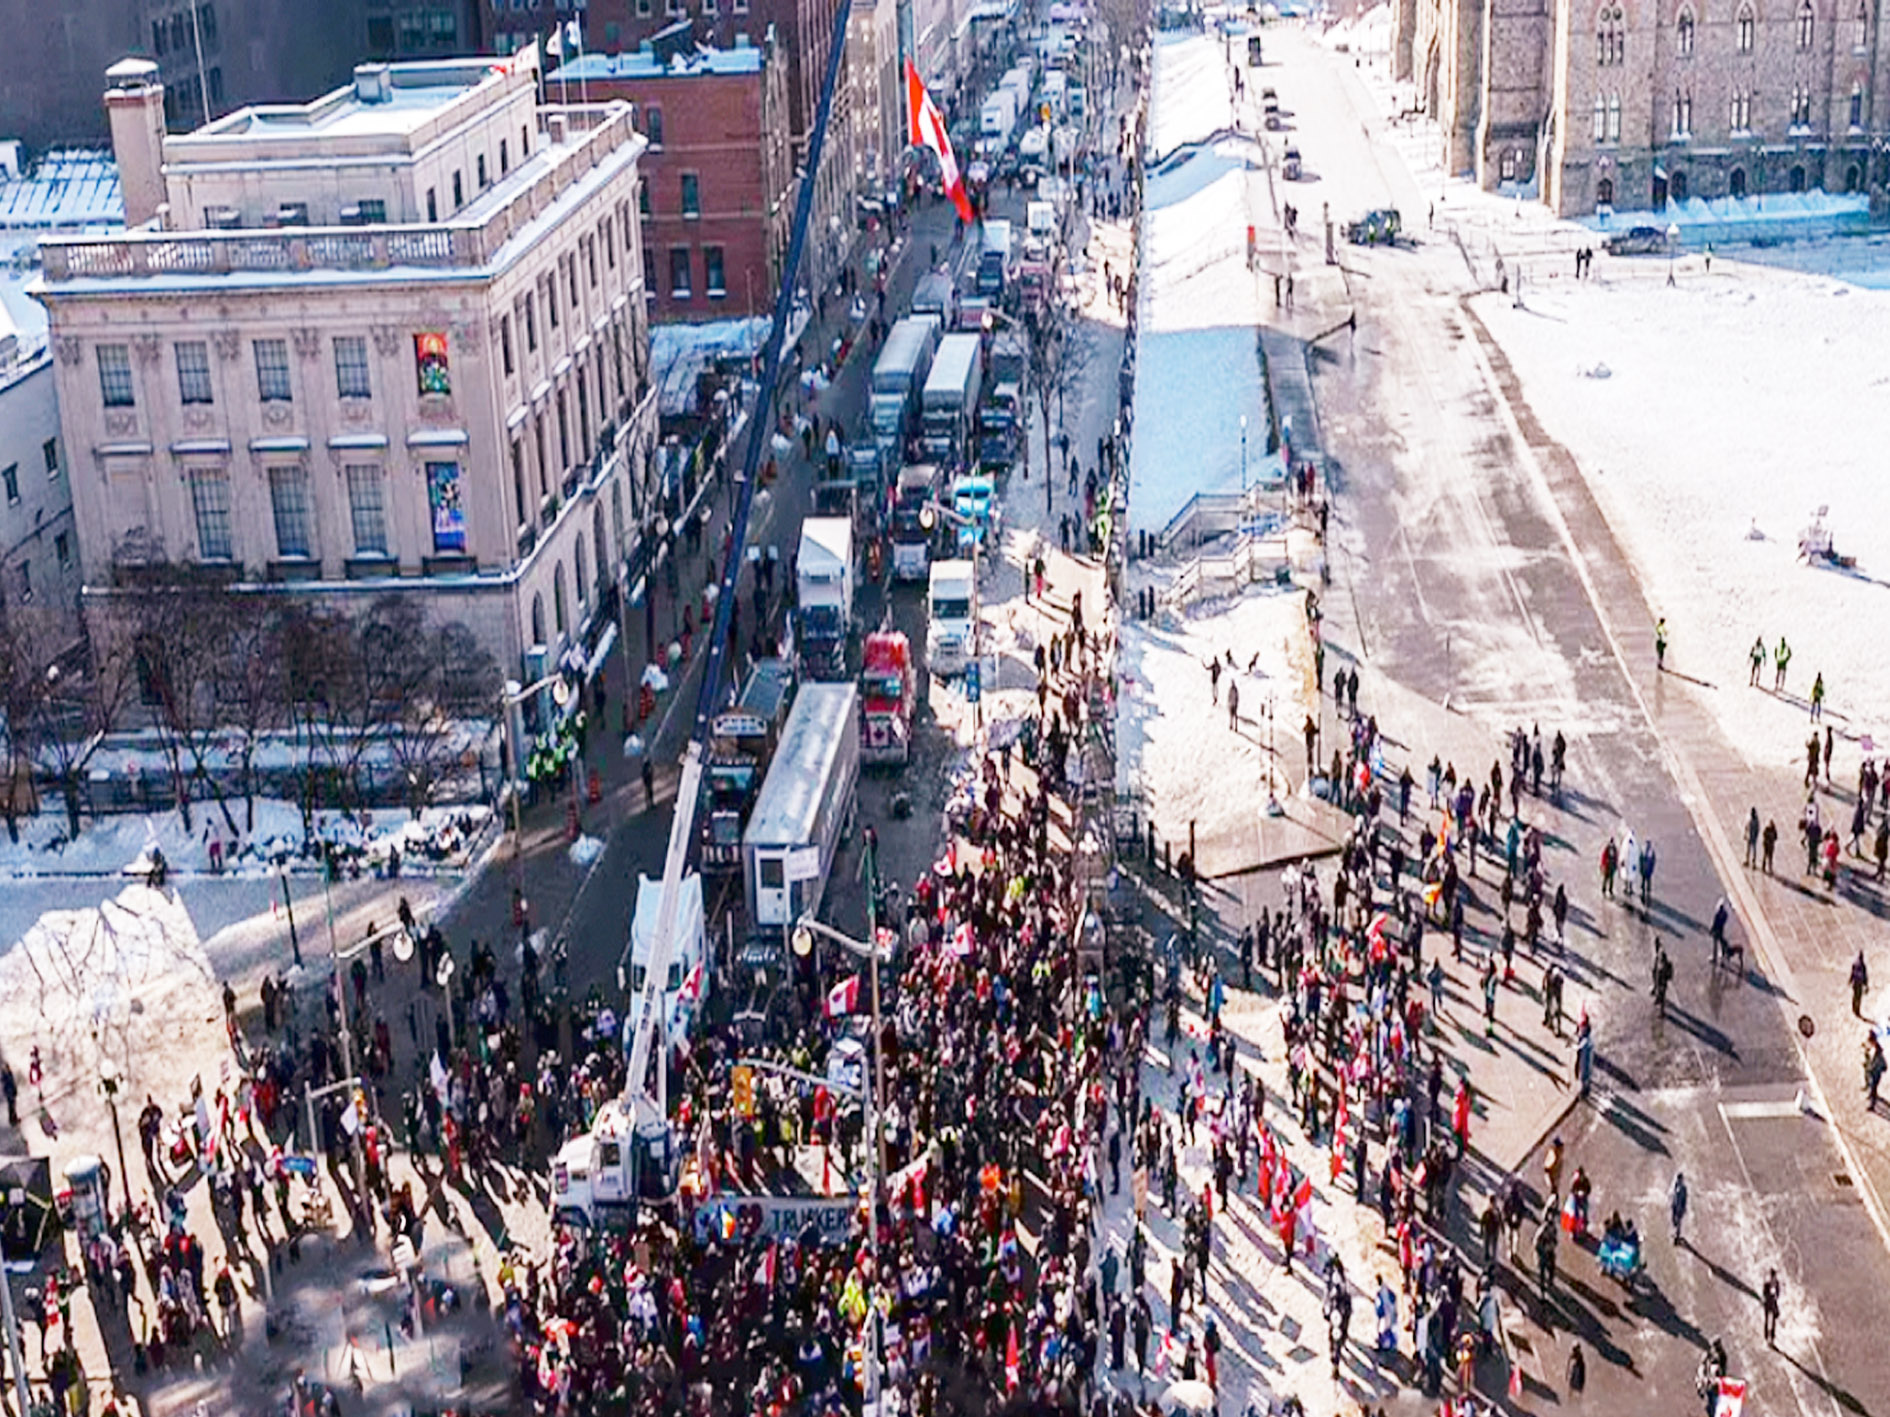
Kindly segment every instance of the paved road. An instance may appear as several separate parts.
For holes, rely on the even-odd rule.
[[[1274,45],[1279,87],[1310,165],[1324,175],[1298,198],[1302,208],[1329,201],[1335,217],[1386,204],[1415,215],[1416,246],[1342,253],[1359,330],[1313,364],[1327,446],[1334,456],[1334,577],[1327,626],[1335,657],[1361,666],[1364,702],[1410,750],[1419,776],[1433,746],[1481,779],[1513,725],[1569,734],[1570,764],[1562,807],[1526,803],[1525,815],[1546,825],[1551,876],[1567,879],[1576,909],[1572,990],[1593,1002],[1601,1046],[1600,1107],[1570,1120],[1568,1142],[1595,1179],[1598,1212],[1620,1208],[1657,1233],[1673,1171],[1684,1168],[1693,1186],[1693,1249],[1653,1243],[1650,1291],[1631,1303],[1591,1282],[1572,1290],[1555,1315],[1556,1340],[1530,1367],[1545,1393],[1562,1391],[1561,1353],[1570,1329],[1591,1344],[1590,1399],[1613,1410],[1684,1411],[1700,1342],[1721,1334],[1766,1411],[1880,1410],[1890,1399],[1890,1369],[1870,1352],[1877,1294],[1890,1276],[1890,1264],[1827,1126],[1774,1112],[1807,1084],[1776,985],[1756,967],[1749,983],[1709,967],[1705,923],[1725,888],[1696,829],[1659,730],[1666,687],[1655,676],[1651,694],[1632,658],[1646,649],[1615,629],[1646,614],[1611,582],[1600,598],[1564,540],[1562,514],[1508,424],[1463,296],[1473,287],[1455,249],[1422,230],[1430,200],[1398,163],[1351,62],[1290,33]],[[1604,839],[1628,829],[1659,844],[1655,889],[1647,908],[1600,900],[1594,865]],[[1756,1291],[1770,1265],[1785,1279],[1789,1319],[1776,1354],[1761,1342]],[[1657,1022],[1646,991],[1654,937],[1664,939],[1678,966],[1671,1018]],[[1602,556],[1580,526],[1589,561]]]

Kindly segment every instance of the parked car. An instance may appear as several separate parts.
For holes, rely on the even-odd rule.
[[[1667,232],[1662,228],[1644,225],[1632,227],[1626,231],[1607,238],[1604,243],[1604,249],[1611,255],[1620,256],[1643,255],[1666,255],[1669,250],[1669,240]]]
[[[1380,209],[1368,212],[1360,218],[1346,225],[1344,234],[1350,243],[1360,245],[1395,244],[1401,230],[1401,216],[1395,209]]]

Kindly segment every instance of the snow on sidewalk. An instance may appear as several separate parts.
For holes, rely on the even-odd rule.
[[[1513,366],[1530,407],[1550,434],[1569,448],[1634,566],[1654,616],[1665,616],[1671,641],[1667,665],[1717,688],[1706,695],[1728,740],[1754,765],[1797,762],[1807,731],[1806,699],[1816,674],[1825,676],[1828,715],[1838,730],[1883,742],[1890,725],[1890,657],[1883,654],[1881,623],[1890,576],[1890,487],[1878,473],[1876,451],[1890,436],[1890,295],[1831,280],[1719,260],[1710,275],[1686,270],[1676,288],[1652,279],[1601,280],[1534,297],[1519,311],[1503,296],[1483,296],[1474,308]],[[1798,557],[1798,533],[1825,507],[1837,552],[1859,558],[1855,573],[1811,566]],[[1769,658],[1758,691],[1747,688],[1747,656],[1757,636],[1772,650],[1783,635],[1793,648],[1786,696],[1772,694]],[[1633,656],[1653,653],[1653,623],[1642,639],[1622,647]]]

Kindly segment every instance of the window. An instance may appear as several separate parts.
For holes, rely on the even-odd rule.
[[[680,175],[681,213],[686,218],[700,217],[701,212],[698,174],[686,172]]]
[[[758,861],[759,885],[764,889],[781,889],[784,884],[784,858],[777,856],[766,856]]]
[[[1625,50],[1624,10],[1618,6],[1603,9],[1599,17],[1597,29],[1597,66],[1614,66],[1624,62]]]
[[[1677,90],[1674,96],[1672,136],[1677,139],[1687,139],[1691,133],[1691,96],[1689,91]]]
[[[512,331],[511,316],[502,314],[500,322],[501,349],[504,375],[511,376],[516,371],[512,341]]]
[[[1737,15],[1735,32],[1737,51],[1742,54],[1749,54],[1753,51],[1755,35],[1755,19],[1751,8],[1742,8]]]
[[[664,144],[664,127],[663,112],[660,107],[652,106],[646,108],[646,136],[651,148],[661,148]]]
[[[607,269],[615,269],[615,248],[613,238],[611,217],[605,216],[600,225],[600,240],[605,252]]]
[[[1694,51],[1695,29],[1694,17],[1690,11],[1683,11],[1679,17],[1676,28],[1676,49],[1678,54],[1683,57],[1691,55]]]
[[[511,443],[511,465],[518,524],[522,527],[530,525],[531,515],[527,506],[527,501],[523,443],[515,438]]]
[[[1598,181],[1596,189],[1596,202],[1599,207],[1612,207],[1614,198],[1614,187],[1611,179],[1604,178]]]
[[[350,465],[345,469],[355,550],[356,556],[384,556],[388,555],[382,468],[373,464]]]
[[[213,403],[208,346],[203,341],[182,341],[174,346],[181,401],[188,406]]]
[[[670,295],[676,299],[688,299],[691,295],[691,264],[689,247],[672,247],[669,252],[670,276]]]
[[[558,329],[560,320],[557,283],[555,274],[545,278],[544,285],[545,302],[549,324],[552,329]]]
[[[523,313],[528,352],[536,351],[538,342],[537,337],[535,302],[534,294],[528,293],[524,296]]]
[[[1788,190],[1793,193],[1801,193],[1805,190],[1807,177],[1806,169],[1800,165],[1795,165],[1790,170],[1788,176]]]
[[[1797,15],[1797,49],[1802,52],[1812,50],[1815,30],[1815,15],[1812,5],[1807,1],[1800,6]]]
[[[507,140],[501,139],[499,143],[499,163],[501,175],[506,175],[509,171],[509,152]]]
[[[1851,129],[1859,129],[1862,125],[1862,116],[1863,94],[1861,86],[1855,83],[1849,96],[1848,117],[1848,124]]]
[[[1605,141],[1606,133],[1606,100],[1601,94],[1597,94],[1594,100],[1592,115],[1592,140],[1597,143]]]
[[[1621,134],[1621,101],[1618,94],[1611,94],[1608,99],[1607,110],[1607,142],[1612,143],[1619,143]]]
[[[1736,89],[1731,97],[1730,114],[1730,128],[1736,135],[1750,132],[1752,112],[1750,92]]]
[[[260,399],[264,402],[288,402],[292,399],[287,341],[278,339],[265,339],[254,341],[254,354]]]
[[[652,203],[650,187],[647,182],[640,182],[638,186],[638,204],[640,216],[646,219],[652,216]]]
[[[57,560],[61,569],[69,569],[72,561],[70,534],[65,532],[59,532],[55,538],[55,551]]]
[[[334,349],[338,396],[344,398],[371,398],[371,389],[366,338],[359,336],[339,336],[334,339]]]
[[[1747,179],[1743,168],[1734,168],[1729,176],[1729,194],[1735,198],[1743,198],[1747,192]]]
[[[556,633],[562,636],[567,632],[568,618],[564,566],[560,563],[554,567],[554,626]]]
[[[575,253],[570,253],[561,259],[561,264],[565,273],[568,287],[569,304],[575,318],[581,319],[581,306],[579,290],[577,257]]]
[[[1854,53],[1863,53],[1868,47],[1868,10],[1865,1],[1861,0],[1853,14],[1851,30],[1851,44]]]
[[[572,464],[570,432],[566,391],[560,387],[557,394],[555,407],[556,411],[560,467],[568,471]]]
[[[428,188],[425,195],[425,203],[428,223],[437,222],[438,216],[436,189]]]
[[[726,297],[725,265],[724,248],[720,246],[706,246],[704,250],[705,274],[705,289],[708,296],[712,298]]]
[[[489,184],[486,156],[482,153],[476,156],[476,173],[478,186],[483,191]]]
[[[443,331],[418,333],[414,337],[417,391],[421,396],[446,397],[452,393],[447,334]]]
[[[589,285],[594,289],[598,284],[598,270],[596,258],[596,243],[587,237],[582,239],[581,246],[587,271]]]
[[[301,466],[269,468],[269,480],[274,523],[279,556],[287,558],[306,558],[310,556],[312,523],[308,475]]]
[[[49,477],[57,477],[60,469],[60,463],[57,437],[45,439],[42,445],[42,453],[46,472]]]
[[[217,39],[217,28],[216,13],[213,5],[206,4],[198,7],[198,27],[204,46],[214,47]]]
[[[229,480],[225,470],[200,468],[190,471],[189,480],[198,540],[198,553],[201,560],[232,560]]]
[[[716,16],[719,12],[717,0],[703,0],[702,7],[702,11],[705,16]]]
[[[455,170],[452,175],[453,208],[456,212],[462,208],[464,204],[462,174],[459,170]]]
[[[363,224],[383,224],[386,220],[386,205],[383,199],[375,198],[361,199],[357,204],[360,215],[360,219]]]
[[[16,462],[0,470],[0,481],[4,482],[7,505],[16,505],[20,502],[18,466]]]
[[[121,344],[101,344],[96,351],[103,403],[107,408],[117,407],[128,408],[136,405],[128,346]]]
[[[732,0],[731,8],[733,13],[738,16],[749,14],[749,0]]]
[[[1811,121],[1812,96],[1808,86],[1800,84],[1794,86],[1792,93],[1790,123],[1793,128],[1809,128]]]
[[[1683,171],[1677,171],[1672,174],[1670,181],[1670,192],[1672,200],[1677,203],[1683,203],[1688,199],[1689,191],[1689,183],[1688,174]]]

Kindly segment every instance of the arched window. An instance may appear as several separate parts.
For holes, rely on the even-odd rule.
[[[621,559],[623,552],[624,532],[622,488],[621,479],[613,479],[611,486],[611,520],[613,560]]]
[[[1808,51],[1812,48],[1815,31],[1815,13],[1809,0],[1804,0],[1797,13],[1797,48],[1801,51]]]
[[[1598,16],[1596,35],[1596,61],[1598,66],[1614,66],[1624,62],[1625,50],[1624,10],[1617,5],[1603,7]]]
[[[1678,54],[1683,57],[1692,55],[1694,49],[1695,33],[1695,20],[1691,10],[1684,10],[1679,16],[1676,28],[1676,49]]]
[[[1806,169],[1802,166],[1793,166],[1790,170],[1788,176],[1788,190],[1793,193],[1802,193],[1806,186]]]
[[[543,645],[546,639],[545,632],[544,607],[542,593],[536,593],[533,598],[531,610],[531,625],[532,641],[534,645]]]
[[[1859,189],[1861,176],[1859,167],[1855,164],[1851,164],[1846,169],[1844,180],[1844,190],[1847,194],[1856,193]]]
[[[1851,41],[1853,52],[1864,53],[1868,46],[1868,32],[1869,18],[1866,0],[1859,0],[1853,15]]]
[[[574,558],[574,571],[576,592],[579,605],[583,607],[587,603],[589,587],[587,546],[585,536],[581,532],[576,539]]]
[[[1517,153],[1515,149],[1509,148],[1503,151],[1500,160],[1500,174],[1501,180],[1507,182],[1516,180],[1518,166]]]
[[[1848,111],[1848,126],[1853,129],[1862,128],[1863,106],[1863,91],[1861,83],[1854,83],[1849,96]]]
[[[1736,198],[1743,198],[1747,192],[1747,179],[1743,168],[1735,168],[1731,172],[1729,178],[1729,194]]]
[[[1592,114],[1592,138],[1594,142],[1600,143],[1606,140],[1606,122],[1607,110],[1605,97],[1598,93],[1594,98]]]
[[[1596,189],[1596,201],[1598,206],[1612,206],[1614,198],[1614,186],[1612,180],[1608,178],[1603,178],[1598,181]]]
[[[567,605],[567,596],[564,570],[561,562],[554,568],[554,623],[557,634],[561,637],[567,633],[568,620]]]
[[[1754,50],[1755,34],[1755,16],[1751,6],[1743,6],[1738,12],[1735,24],[1736,42],[1737,51],[1742,54],[1749,54]]]

